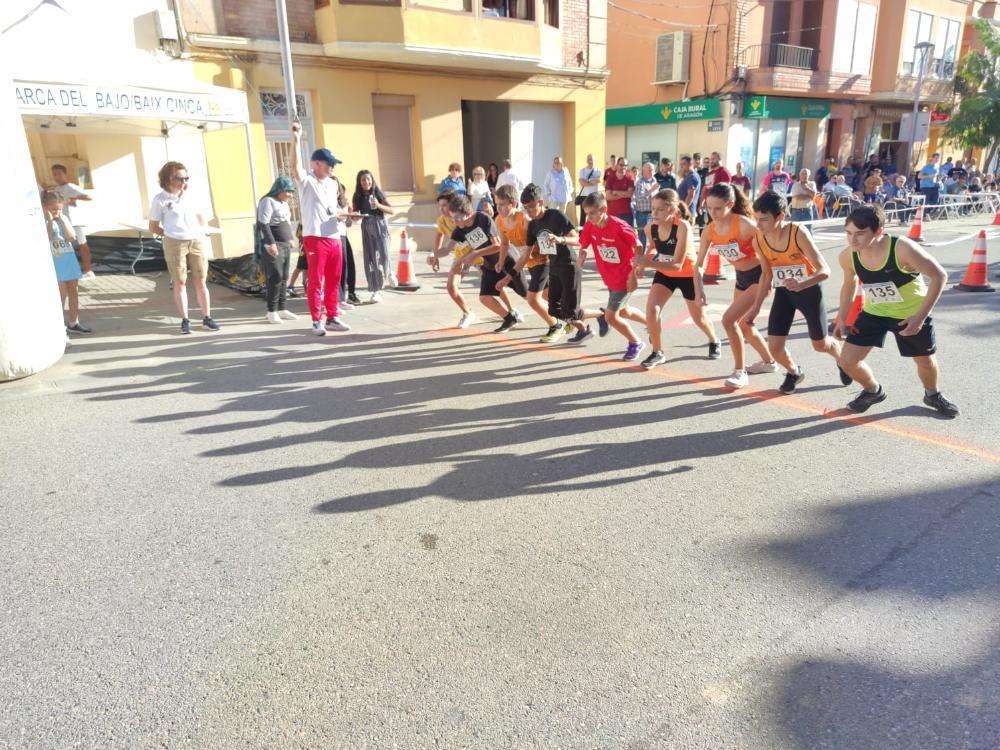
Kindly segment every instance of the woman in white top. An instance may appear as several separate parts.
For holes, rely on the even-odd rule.
[[[173,284],[175,305],[181,316],[181,334],[191,334],[191,327],[188,315],[188,300],[186,290],[187,276],[189,267],[203,316],[202,326],[208,330],[217,331],[220,327],[211,317],[210,298],[206,282],[208,268],[205,245],[206,221],[204,216],[190,198],[186,198],[189,176],[186,167],[181,162],[169,161],[159,170],[158,180],[163,191],[153,198],[149,214],[149,231],[156,236],[162,236],[164,255]]]
[[[468,181],[467,193],[474,210],[485,213],[492,218],[494,214],[492,204],[491,189],[486,179],[486,174],[485,169],[481,166],[476,166],[472,172],[472,178]]]
[[[288,202],[295,189],[294,182],[288,176],[279,176],[274,182],[270,190],[258,203],[255,251],[258,262],[265,275],[265,297],[267,309],[266,319],[268,323],[279,324],[284,320],[293,320],[298,317],[286,308],[286,301],[292,244],[294,240],[290,209]]]

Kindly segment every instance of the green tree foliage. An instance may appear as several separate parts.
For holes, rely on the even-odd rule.
[[[945,129],[945,138],[966,148],[980,148],[989,151],[983,167],[993,164],[1000,141],[1000,32],[987,21],[981,19],[973,22],[984,51],[972,50],[962,58],[957,71],[956,90],[961,98]]]

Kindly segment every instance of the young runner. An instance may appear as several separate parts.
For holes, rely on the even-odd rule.
[[[706,317],[703,303],[704,293],[701,287],[701,278],[694,273],[695,253],[692,240],[692,215],[675,190],[665,189],[658,192],[652,201],[652,222],[646,227],[648,254],[637,258],[635,274],[638,280],[649,267],[656,271],[647,301],[645,319],[653,351],[641,364],[648,369],[666,361],[662,346],[661,313],[675,290],[679,290],[684,298],[692,321],[705,333],[709,340],[708,353],[709,360],[721,358],[721,345],[713,325]]]
[[[521,202],[529,219],[527,242],[531,253],[538,253],[548,258],[548,312],[550,316],[564,323],[563,332],[568,333],[575,328],[577,332],[568,341],[572,343],[581,343],[592,335],[590,327],[584,325],[580,319],[579,303],[582,272],[577,264],[578,250],[567,243],[567,239],[573,240],[579,235],[569,218],[558,209],[545,209],[543,189],[533,183],[526,186],[521,194]],[[550,344],[559,338],[552,328],[540,341]]]
[[[483,261],[481,268],[480,303],[503,319],[501,325],[493,332],[504,332],[517,326],[524,319],[516,314],[504,289],[497,290],[497,283],[514,264],[513,259],[508,258],[509,269],[502,266],[497,270],[501,240],[495,222],[484,213],[473,211],[471,202],[467,195],[457,195],[449,202],[449,211],[456,225],[449,242],[446,246],[447,250],[456,243],[466,243],[471,250],[455,263],[467,267],[481,257]],[[512,289],[523,297],[527,295],[519,276],[511,282]]]
[[[598,311],[584,310],[579,314],[580,319],[597,318],[601,337],[606,336],[610,326],[624,336],[629,342],[623,360],[634,361],[645,347],[627,321],[645,322],[645,316],[638,310],[628,306],[628,302],[638,283],[633,264],[637,249],[642,252],[634,228],[622,220],[609,215],[607,201],[602,192],[587,196],[583,203],[583,209],[587,219],[578,241],[580,247],[577,265],[581,270],[585,261],[588,248],[593,248],[596,267],[609,291],[607,306]],[[566,240],[567,245],[577,244],[577,240],[571,238]]]
[[[511,185],[504,185],[497,189],[496,198],[498,210],[497,224],[501,237],[500,258],[497,265],[497,269],[508,269],[497,283],[498,292],[516,279],[523,279],[522,273],[525,268],[528,274],[527,289],[527,300],[529,305],[548,326],[548,331],[543,339],[547,344],[557,340],[562,334],[562,324],[549,314],[543,297],[548,279],[547,257],[528,246],[527,237],[530,218],[525,212],[518,210],[518,198],[516,189]],[[508,259],[516,261],[510,266]]]
[[[699,253],[695,270],[700,285],[702,270],[710,248],[714,247],[720,256],[732,264],[736,272],[736,279],[733,300],[723,316],[722,322],[728,336],[735,366],[734,372],[725,381],[726,385],[735,389],[748,385],[748,374],[775,372],[778,366],[771,358],[764,340],[754,325],[746,323],[744,317],[754,303],[761,274],[761,267],[752,243],[757,227],[750,218],[750,204],[742,192],[728,183],[720,183],[709,189],[705,204],[711,220],[702,232]],[[749,367],[745,367],[744,336],[763,359]]]
[[[786,344],[796,311],[800,311],[806,321],[810,340],[815,351],[829,354],[835,359],[839,358],[841,345],[827,333],[827,315],[820,283],[830,277],[830,269],[822,255],[818,252],[808,232],[802,231],[797,224],[784,220],[789,206],[784,197],[774,191],[766,191],[754,201],[753,207],[758,229],[753,243],[762,271],[754,303],[742,320],[752,325],[772,287],[775,291],[768,322],[767,345],[771,356],[787,370],[779,392],[790,394],[805,377],[804,370],[793,361]],[[841,381],[846,386],[852,381],[841,369]]]
[[[89,334],[93,330],[81,324],[79,320],[79,305],[78,282],[81,276],[81,268],[73,248],[74,235],[63,212],[64,206],[60,195],[53,191],[47,191],[42,197],[46,226],[61,299],[61,308],[68,306],[70,320],[66,327],[68,346],[69,342],[68,333]]]
[[[449,211],[449,204],[456,195],[453,191],[447,190],[438,195],[437,199],[440,215],[437,220],[433,251],[427,258],[433,271],[437,272],[440,267],[439,257],[448,254],[442,249],[450,240],[456,227]],[[460,289],[460,285],[466,268],[456,261],[469,252],[468,245],[454,245],[455,261],[449,270],[446,287],[449,295],[463,313],[457,328],[466,329],[476,320],[475,314],[470,310]],[[475,265],[482,265],[482,259],[477,259]]]
[[[947,273],[934,258],[908,239],[884,235],[885,215],[881,205],[867,205],[854,210],[845,221],[848,245],[838,258],[845,277],[840,296],[840,312],[834,334],[839,339],[847,334],[840,358],[840,367],[865,389],[846,406],[853,412],[864,412],[888,396],[864,360],[874,346],[883,347],[886,335],[892,333],[901,356],[913,359],[925,391],[923,402],[946,417],[956,417],[960,410],[937,390],[939,371],[935,356],[936,342],[931,313],[947,281]],[[854,325],[847,332],[843,324],[851,306],[859,278],[864,292],[864,306]],[[924,283],[923,275],[930,279],[930,288]]]

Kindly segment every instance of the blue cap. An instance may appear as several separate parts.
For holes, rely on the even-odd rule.
[[[343,163],[333,155],[330,150],[323,148],[313,151],[311,158],[312,161],[322,161],[332,166]]]

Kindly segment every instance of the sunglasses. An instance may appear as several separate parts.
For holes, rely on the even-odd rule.
[[[175,181],[182,182],[188,182],[190,178],[186,176],[182,177],[178,176],[176,176],[172,179]]]

